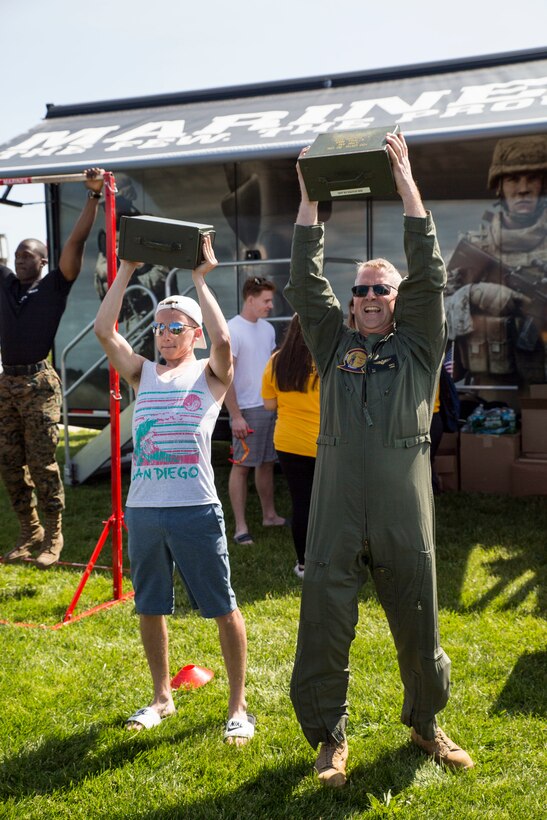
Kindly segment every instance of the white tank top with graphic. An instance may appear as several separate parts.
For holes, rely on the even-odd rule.
[[[213,430],[221,408],[210,392],[205,375],[206,360],[200,359],[174,377],[167,372],[158,376],[155,362],[146,361],[143,367],[133,415],[133,449],[131,482],[126,503],[128,507],[161,507],[190,506],[220,503],[214,481],[214,474],[211,463],[211,443]]]

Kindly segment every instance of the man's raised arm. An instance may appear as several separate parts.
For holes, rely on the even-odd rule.
[[[85,205],[61,252],[59,263],[59,267],[66,281],[74,281],[79,274],[82,266],[85,243],[88,238],[96,218],[103,182],[102,175],[104,171],[98,168],[92,168],[85,171],[87,179],[85,183],[88,193]]]

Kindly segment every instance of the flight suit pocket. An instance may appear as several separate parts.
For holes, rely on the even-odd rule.
[[[306,566],[305,577],[302,591],[301,608],[301,616],[304,621],[311,624],[319,624],[325,621],[327,614],[327,597],[325,587],[328,579],[329,569],[329,560],[318,557],[311,558],[306,554]]]

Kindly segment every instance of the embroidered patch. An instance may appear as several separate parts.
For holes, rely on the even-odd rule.
[[[360,374],[364,373],[366,369],[368,354],[363,348],[352,348],[346,352],[343,362],[337,366],[338,368],[351,373]]]

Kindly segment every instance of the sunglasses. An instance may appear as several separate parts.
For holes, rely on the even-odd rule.
[[[193,326],[179,322],[172,322],[166,325],[165,323],[159,322],[153,322],[152,325],[153,335],[158,336],[163,335],[164,331],[168,330],[172,335],[177,336],[183,332],[185,328],[198,329]]]
[[[367,296],[370,288],[372,288],[373,292],[376,296],[388,296],[393,288],[397,293],[397,288],[391,285],[377,283],[372,285],[356,285],[352,287],[352,294],[357,297],[363,297]]]

